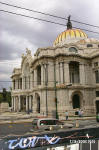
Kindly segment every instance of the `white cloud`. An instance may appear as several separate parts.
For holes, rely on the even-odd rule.
[[[48,23],[31,19],[13,15],[2,12],[1,11],[0,18],[0,26],[1,30],[0,43],[0,59],[5,63],[0,64],[0,75],[2,78],[2,80],[7,78],[7,76],[10,80],[10,75],[9,75],[12,71],[13,68],[20,65],[21,55],[21,54],[25,52],[26,47],[27,47],[32,50],[33,54],[37,48],[51,45],[58,34],[66,29],[66,27]],[[89,0],[82,0],[84,1],[78,0],[67,0],[69,1],[63,0],[35,0],[37,1],[31,0],[32,1],[26,0],[19,0],[15,1],[11,0],[7,1],[7,0],[2,1],[5,2],[27,8],[52,14],[63,17],[66,17],[71,14],[72,18],[70,19],[75,20],[76,20],[87,23],[97,25],[99,24],[98,13],[99,15],[99,9],[98,0],[91,1]],[[6,6],[0,4],[0,7],[5,10],[14,11],[18,13],[24,13],[25,15],[29,15],[35,17],[41,18],[54,21],[57,22],[66,24],[66,21],[64,20],[59,19],[35,13]],[[74,27],[75,26],[92,30],[92,31],[96,31],[96,29],[78,24],[72,22]],[[86,32],[91,37],[98,38],[98,35]]]

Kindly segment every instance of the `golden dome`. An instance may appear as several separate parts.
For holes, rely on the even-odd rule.
[[[75,42],[82,39],[86,39],[87,37],[87,36],[82,30],[78,29],[74,29],[70,28],[72,29],[68,29],[63,32],[60,34],[58,36],[54,42],[53,44],[54,46],[66,44],[71,42]]]

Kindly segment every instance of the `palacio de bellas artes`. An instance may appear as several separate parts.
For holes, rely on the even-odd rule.
[[[34,115],[39,116],[55,117],[59,116],[59,119],[65,118],[65,113],[67,109],[69,115],[73,116],[79,109],[83,110],[85,116],[86,115],[91,116],[96,114],[97,109],[99,109],[99,40],[94,39],[92,38],[88,38],[88,36],[85,32],[80,29],[72,29],[72,23],[69,15],[67,23],[67,29],[58,35],[51,47],[38,48],[33,57],[31,54],[31,50],[26,49],[26,54],[22,54],[21,68],[14,68],[11,78],[12,78],[12,110],[22,112],[30,112]]]

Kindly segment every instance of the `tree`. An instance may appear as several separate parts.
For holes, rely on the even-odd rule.
[[[2,92],[3,96],[3,101],[6,102],[7,100],[7,93],[6,88],[3,88],[3,94]]]
[[[9,103],[9,106],[11,106],[11,91],[6,91],[6,88],[3,88],[1,93],[0,94],[0,104],[1,102],[5,102]]]
[[[1,92],[0,95],[0,104],[3,100],[3,96]]]
[[[11,106],[11,92],[7,92],[6,98],[8,103],[9,103],[10,108]]]

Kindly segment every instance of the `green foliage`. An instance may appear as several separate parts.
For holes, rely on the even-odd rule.
[[[1,92],[0,95],[0,104],[3,100],[3,96]]]
[[[3,88],[3,93],[2,91],[3,97],[3,102],[6,102],[7,100],[7,93],[6,88]]]
[[[10,107],[11,105],[11,92],[10,91],[6,91],[6,88],[3,88],[3,90],[0,94],[0,103],[3,102],[8,102]]]
[[[7,92],[6,99],[9,104],[10,108],[11,106],[11,92]]]

